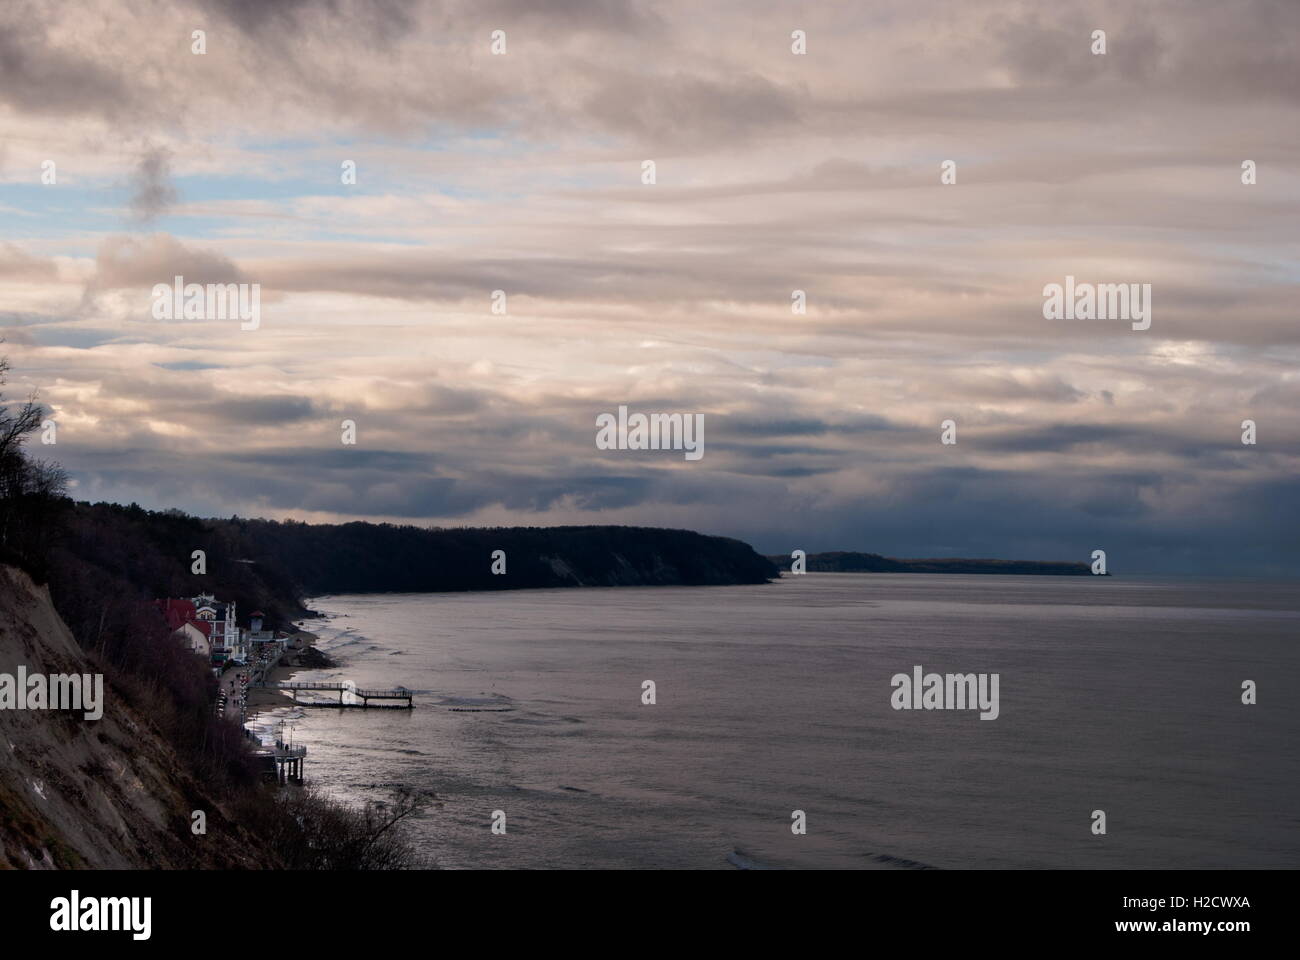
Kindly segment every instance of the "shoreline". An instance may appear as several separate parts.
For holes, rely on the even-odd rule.
[[[299,663],[300,658],[307,651],[314,651],[319,635],[305,630],[299,630],[290,636],[291,645],[282,657],[281,662],[266,675],[266,682],[288,682],[298,671],[315,668]],[[249,686],[247,693],[245,722],[254,719],[264,712],[295,704],[292,695],[286,692],[270,688]]]

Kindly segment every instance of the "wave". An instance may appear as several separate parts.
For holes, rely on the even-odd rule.
[[[776,869],[775,867],[762,863],[746,854],[738,849],[733,849],[726,857],[727,861],[738,869],[745,870],[767,870]]]
[[[926,863],[889,854],[880,854],[868,853],[867,857],[884,866],[897,869],[932,870],[939,869]],[[736,848],[732,850],[726,857],[727,861],[738,869],[747,870],[772,870],[780,868],[765,863]]]
[[[513,703],[512,698],[504,695],[492,695],[488,696],[471,697],[463,696],[443,696],[436,705],[450,707],[468,707],[501,706]]]
[[[903,869],[909,869],[932,870],[937,868],[929,864],[888,854],[867,854],[877,862],[893,867]]]
[[[323,650],[335,650],[344,647],[367,643],[374,643],[371,639],[359,633],[352,627],[336,630],[338,631],[321,630],[318,634],[317,646]]]

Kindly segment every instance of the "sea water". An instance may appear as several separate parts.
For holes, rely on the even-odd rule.
[[[1293,582],[1214,582],[1041,577],[816,573],[759,586],[579,589],[322,597],[311,602],[328,617],[306,623],[340,667],[296,673],[295,679],[348,680],[361,687],[404,686],[416,691],[414,711],[284,708],[258,718],[308,747],[308,781],[349,801],[383,800],[393,787],[413,787],[435,798],[408,831],[425,862],[447,868],[1300,868],[1300,586]],[[980,719],[979,711],[894,709],[891,678],[919,667],[942,673],[999,675],[997,719]],[[1256,684],[1256,704],[1242,703],[1245,682]],[[795,833],[799,810],[807,832]]]

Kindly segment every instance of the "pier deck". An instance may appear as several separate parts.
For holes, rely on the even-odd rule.
[[[291,746],[278,739],[273,746],[260,746],[253,751],[255,757],[261,758],[265,762],[274,763],[277,778],[282,783],[286,781],[301,784],[304,779],[304,767],[307,750],[306,746]]]
[[[405,701],[403,705],[380,703],[372,705],[376,709],[413,709],[413,692],[403,687],[380,689],[358,688],[347,682],[329,681],[298,681],[270,682],[264,681],[255,685],[292,692],[301,691],[312,691],[339,692],[338,702],[325,703],[299,700],[295,695],[294,704],[305,706],[327,706],[331,707],[372,708],[370,701],[399,700]],[[350,693],[361,699],[361,703],[343,701],[343,693]]]

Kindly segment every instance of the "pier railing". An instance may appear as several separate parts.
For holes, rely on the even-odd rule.
[[[278,739],[273,746],[262,744],[254,750],[254,755],[273,765],[274,776],[282,782],[302,783],[304,779],[305,758],[307,751],[306,746],[291,746]]]
[[[288,691],[326,691],[339,693],[338,706],[359,706],[353,703],[343,703],[343,693],[350,693],[363,702],[360,706],[367,706],[370,699],[381,700],[405,700],[407,708],[413,708],[413,692],[403,687],[387,689],[357,688],[348,682],[330,681],[286,681],[282,682],[262,681],[257,686]],[[299,701],[295,698],[295,702],[305,705],[317,705]]]
[[[259,686],[290,690],[300,689],[305,690],[353,690],[351,683],[340,682],[286,681],[282,682],[270,681],[261,681],[253,685]]]

